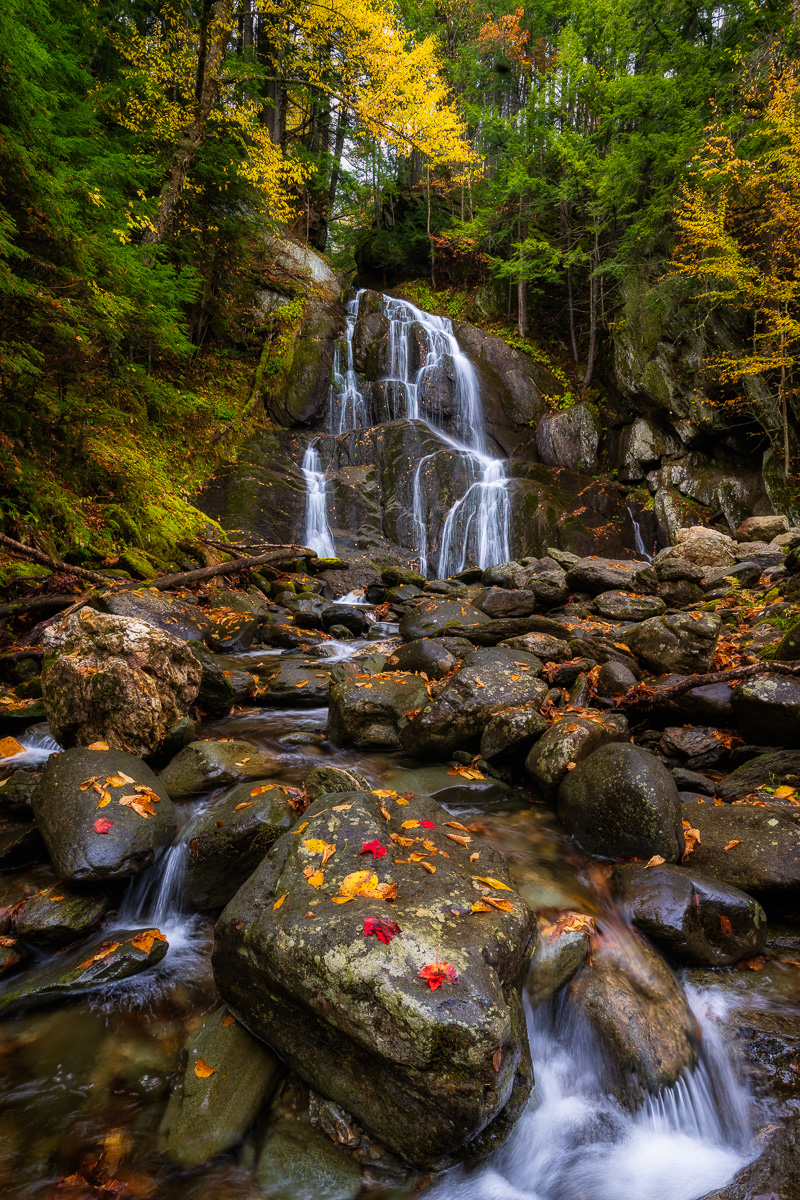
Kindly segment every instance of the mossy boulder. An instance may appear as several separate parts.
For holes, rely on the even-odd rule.
[[[60,882],[29,897],[16,920],[16,934],[22,941],[45,946],[58,946],[68,944],[87,934],[101,919],[107,907],[107,898],[103,895],[75,892]]]
[[[334,745],[364,748],[380,747],[399,748],[401,732],[408,721],[408,713],[421,707],[429,699],[424,682],[419,676],[398,672],[378,674],[363,678],[353,678],[333,685],[330,692],[328,734]]]
[[[259,749],[250,742],[240,740],[218,741],[212,739],[192,742],[177,754],[163,770],[159,778],[160,787],[173,799],[182,800],[197,796],[216,787],[222,787],[248,780],[260,780],[279,774],[280,765],[277,759]]]

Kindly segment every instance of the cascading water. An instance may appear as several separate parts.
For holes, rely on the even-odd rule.
[[[448,319],[427,314],[409,302],[383,296],[383,311],[389,322],[387,372],[380,381],[390,419],[421,420],[442,444],[442,450],[424,456],[414,468],[412,510],[415,544],[423,574],[435,569],[440,576],[453,575],[472,561],[481,566],[509,559],[509,496],[504,463],[487,452],[478,374],[461,350]],[[329,425],[332,433],[339,434],[368,427],[375,422],[367,395],[354,368],[353,341],[361,294],[347,304],[345,337],[336,349],[330,400]],[[334,553],[325,507],[325,483],[312,442],[302,466],[306,477],[306,543],[326,556]],[[457,457],[465,480],[464,490],[442,517],[438,494],[427,504],[425,471],[440,454]],[[446,383],[448,387],[448,404],[439,401]]]
[[[635,546],[635,551],[648,562],[652,562],[653,556],[646,548],[642,535],[641,524],[635,510],[629,505],[627,510],[632,522]]]

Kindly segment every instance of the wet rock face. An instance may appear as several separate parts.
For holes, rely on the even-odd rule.
[[[207,617],[194,604],[165,595],[154,589],[143,588],[99,597],[98,606],[101,611],[117,616],[134,618],[175,637],[186,641],[202,640],[209,625]]]
[[[800,751],[774,751],[750,759],[718,782],[714,794],[727,803],[745,798],[765,786],[773,790],[781,785],[800,789]],[[771,797],[769,793],[764,792],[760,798],[769,801]]]
[[[573,591],[584,592],[595,595],[614,590],[625,591],[645,595],[652,595],[657,591],[658,581],[655,572],[649,565],[636,561],[619,561],[595,557],[580,559],[568,567],[566,575],[567,586]]]
[[[731,566],[735,563],[737,544],[731,537],[703,526],[693,526],[676,530],[676,545],[660,552],[654,561],[657,566],[674,560],[687,562],[707,568]]]
[[[62,746],[87,745],[98,740],[141,757],[158,749],[168,729],[187,713],[199,690],[202,670],[185,643],[136,619],[112,616],[85,609],[70,616],[63,626],[50,626],[45,633],[45,663],[42,679],[46,708],[53,736]]]
[[[366,375],[370,351],[374,344],[378,343],[389,334],[390,323],[383,311],[383,300],[381,294],[367,289],[360,294],[358,315],[353,334],[352,345],[354,370]],[[375,363],[370,378],[377,379],[377,363]]]
[[[585,849],[591,853],[610,858],[662,856],[667,862],[677,862],[684,849],[681,809],[677,788],[669,772],[655,756],[641,748],[625,742],[602,746],[565,775],[558,792],[558,814]]]
[[[526,770],[538,791],[548,800],[554,800],[562,781],[570,769],[607,743],[619,740],[627,736],[627,725],[624,718],[611,719],[598,715],[596,719],[576,716],[564,716],[551,725],[537,741],[529,753],[525,763]]]
[[[644,667],[656,674],[675,672],[686,674],[704,673],[710,670],[721,626],[720,618],[715,614],[706,615],[675,613],[647,620],[625,634],[622,639],[627,644]]]
[[[536,444],[542,462],[586,474],[593,474],[598,469],[598,451],[600,439],[600,421],[596,411],[589,404],[576,404],[563,411],[550,414],[542,418],[536,429]]]
[[[608,591],[597,596],[594,601],[594,609],[600,616],[621,621],[643,621],[663,614],[666,607],[664,600],[656,596],[637,596],[627,592],[615,591]]]
[[[572,997],[587,1014],[616,1065],[621,1095],[631,1103],[640,1099],[640,1089],[656,1093],[674,1083],[684,1072],[693,1068],[697,1060],[697,1029],[683,993],[673,974],[656,952],[641,939],[634,946],[609,944],[595,947],[590,962],[584,965],[569,985]]]
[[[689,803],[682,805],[682,815],[700,834],[700,839],[694,846],[690,860],[692,868],[746,891],[758,894],[791,890],[800,886],[800,814],[795,808],[739,806]]]
[[[427,595],[400,621],[399,633],[407,642],[425,638],[437,638],[462,636],[465,630],[472,630],[475,626],[487,623],[490,619],[484,612],[465,601],[455,600]]]
[[[425,1169],[458,1153],[503,1112],[529,1056],[518,994],[535,935],[533,916],[512,888],[502,857],[483,843],[449,824],[448,812],[424,797],[404,802],[363,792],[318,799],[305,813],[297,830],[283,837],[224,911],[216,928],[213,961],[218,988],[234,1013],[319,1091],[351,1114],[367,1131],[412,1165]],[[411,857],[418,848],[433,872]],[[376,936],[371,922],[391,922]],[[363,892],[340,904],[333,901],[359,890]],[[509,902],[496,908],[482,897]]]
[[[107,898],[101,895],[83,894],[72,891],[63,884],[58,883],[30,897],[16,920],[16,934],[22,941],[44,946],[55,946],[66,945],[85,935],[98,923],[107,906]]]
[[[732,700],[734,711],[743,735],[749,741],[757,745],[780,745],[792,748],[800,748],[800,680],[766,675],[745,681],[733,689]]]
[[[38,826],[58,875],[67,882],[97,882],[128,877],[152,865],[159,849],[171,840],[177,827],[176,811],[162,783],[142,761],[120,750],[97,751],[75,748],[50,758],[33,798],[33,806]]]
[[[766,932],[766,915],[758,902],[741,890],[687,868],[665,864],[648,868],[637,864],[627,864],[615,869],[611,880],[617,897],[629,914],[633,924],[674,961],[694,966],[728,966],[756,954],[763,948]]]
[[[437,680],[452,673],[472,648],[470,643],[464,639],[450,638],[426,638],[416,640],[399,647],[387,660],[387,668],[417,673],[423,672],[432,680]]]
[[[328,727],[328,735],[334,745],[367,748],[385,747],[399,748],[402,730],[408,719],[407,714],[427,702],[428,697],[424,682],[419,676],[407,675],[398,672],[371,676],[367,679],[352,679],[336,684],[331,688]]]
[[[538,678],[542,665],[539,659],[525,652],[496,647],[473,650],[463,661],[461,668],[445,682],[433,699],[426,696],[420,710],[411,717],[400,732],[401,745],[409,752],[424,757],[446,758],[456,749],[477,749],[483,731],[491,716],[502,709],[523,705],[541,706],[547,696],[547,685]]]
[[[216,787],[223,787],[245,780],[257,780],[272,777],[280,771],[280,765],[277,759],[245,741],[194,741],[178,753],[162,771],[159,780],[161,787],[173,800],[185,800]]]

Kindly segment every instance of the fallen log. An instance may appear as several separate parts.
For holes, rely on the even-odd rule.
[[[109,577],[81,567],[59,562],[40,551],[16,541],[0,532],[0,546],[4,547],[11,555],[39,563],[57,572],[67,572],[72,575],[87,579],[103,586],[109,586],[113,580]]]
[[[793,666],[786,663],[768,661],[732,668],[721,671],[686,677],[676,682],[660,688],[653,688],[645,684],[637,684],[616,702],[619,708],[649,710],[670,701],[686,692],[702,687],[764,675],[777,675],[800,676],[800,664]]]
[[[229,562],[210,567],[197,569],[189,572],[161,577],[136,586],[144,586],[162,590],[166,590],[224,575],[253,570],[261,566],[274,564],[306,557],[316,557],[316,552],[306,547],[290,545],[276,548],[267,553],[251,557],[238,557]]]
[[[62,609],[73,603],[75,599],[74,595],[57,594],[24,598],[19,600],[0,604],[0,617],[16,616],[42,609]]]

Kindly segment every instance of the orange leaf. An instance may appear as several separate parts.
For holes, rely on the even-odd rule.
[[[295,684],[296,688],[302,688],[308,686],[308,681],[306,680],[304,681],[300,681]]]
[[[282,905],[287,897],[289,893],[287,892],[275,901],[273,905],[273,911],[279,909]]]
[[[692,853],[697,843],[700,843],[701,839],[699,831],[691,826],[689,821],[683,820],[682,824],[683,828],[686,846],[682,861],[685,861],[688,856]]]
[[[414,828],[419,826],[420,822],[417,820],[408,820],[402,823],[401,828],[406,829]]]
[[[319,888],[324,881],[323,871],[317,869],[308,876],[307,880],[310,885],[315,888]]]
[[[253,797],[260,795],[272,789],[273,785],[262,785],[258,786],[251,790],[250,794],[252,798]]]
[[[474,913],[484,913],[492,911],[492,907],[483,900],[475,902],[471,907],[471,911]]]
[[[109,747],[108,743],[104,741],[98,741],[90,744],[86,747],[88,750],[99,751],[108,751]]]
[[[490,877],[475,877],[477,881],[491,887],[496,889],[512,891],[512,888],[500,881]]]
[[[647,868],[661,865],[665,863],[664,857],[659,855],[653,855],[644,866]]]
[[[436,873],[436,867],[432,864],[426,861],[422,861],[421,864],[424,869],[430,873]]]
[[[471,862],[477,862],[480,856],[479,852],[475,852],[470,855],[469,860]]]
[[[724,847],[724,851],[727,851],[737,846],[741,843],[741,839],[737,839],[728,842]]]
[[[468,767],[458,764],[446,773],[450,775],[460,776],[470,780],[484,779],[485,777],[480,771],[473,767]]]
[[[309,822],[304,822],[296,829],[292,831],[292,835],[295,836],[301,834],[307,827],[308,829]]]
[[[216,1069],[210,1066],[204,1059],[199,1057],[193,1071],[197,1077],[203,1079],[209,1078],[211,1076],[215,1073]]]
[[[101,945],[96,953],[80,965],[78,969],[82,970],[101,960],[119,948],[120,942],[108,941]]]
[[[451,964],[438,961],[434,964],[428,964],[418,973],[418,977],[427,981],[432,991],[438,989],[445,981],[456,984],[460,983],[455,969]]]
[[[153,945],[157,941],[166,942],[166,938],[157,928],[152,930],[144,931],[131,939],[131,944],[145,953],[149,953]]]
[[[102,790],[101,797],[96,807],[100,808],[104,807],[110,804],[111,798],[110,792],[107,790]]]
[[[722,932],[726,937],[732,936],[732,926],[730,921],[725,915],[720,915],[719,919]]]
[[[24,748],[15,738],[9,736],[0,739],[0,758],[4,758],[13,757],[25,753]]]
[[[462,835],[447,833],[446,837],[466,848],[472,840],[469,835]]]
[[[132,809],[143,818],[147,819],[152,816],[156,815],[155,810],[152,805],[153,800],[157,801],[160,799],[153,793],[147,794],[138,794],[120,797],[118,801],[120,805],[128,807]],[[103,807],[103,800],[97,807]]]
[[[232,1024],[237,1022],[235,1018],[230,1012],[222,1019],[222,1028],[227,1028]]]
[[[511,902],[507,900],[494,897],[485,897],[485,902],[495,909],[506,912],[513,912],[513,906]]]

